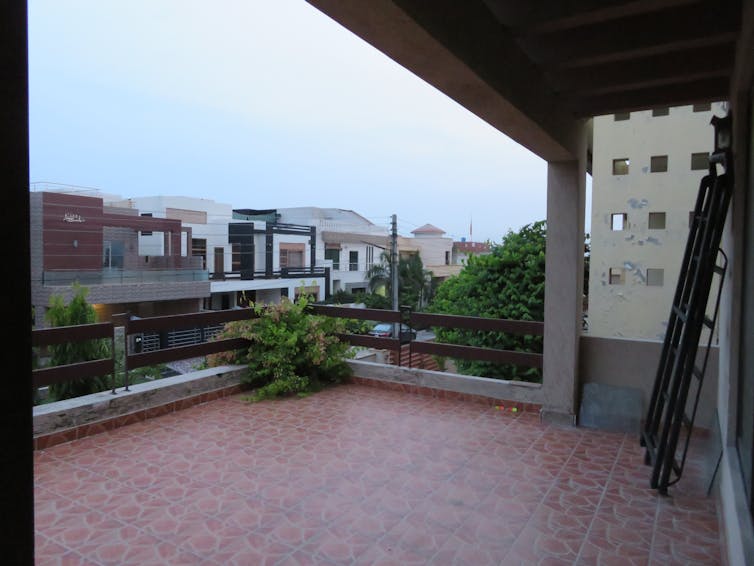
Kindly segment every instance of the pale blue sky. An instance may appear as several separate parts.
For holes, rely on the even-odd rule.
[[[473,217],[473,240],[499,242],[506,231],[545,218],[547,164],[301,0],[29,0],[30,130],[31,181],[90,186],[127,197],[167,194],[207,198],[241,208],[312,206],[349,208],[386,227],[395,212],[402,235],[425,223],[435,224],[454,238],[469,237],[469,223]]]

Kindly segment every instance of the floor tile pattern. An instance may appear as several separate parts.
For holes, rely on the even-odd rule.
[[[320,392],[307,398],[249,404],[239,394],[35,452],[36,564],[95,565],[392,565],[652,565],[721,564],[721,554],[715,501],[707,496],[703,466],[690,462],[682,479],[665,498],[648,488],[649,468],[643,464],[643,451],[633,435],[542,425],[537,415],[457,400],[437,399],[351,384]]]

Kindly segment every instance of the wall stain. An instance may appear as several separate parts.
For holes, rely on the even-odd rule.
[[[647,207],[649,203],[647,199],[645,198],[640,200],[633,198],[627,201],[628,204],[634,209],[639,209]]]

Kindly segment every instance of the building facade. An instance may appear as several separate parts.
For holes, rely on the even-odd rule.
[[[199,259],[191,257],[182,243],[191,239],[191,228],[182,225],[181,220],[140,216],[137,211],[127,208],[108,206],[101,197],[66,193],[68,192],[30,192],[30,241],[32,264],[31,292],[35,323],[39,327],[45,327],[45,313],[53,295],[62,296],[65,301],[70,301],[77,283],[86,289],[88,302],[94,306],[99,319],[104,321],[114,314],[129,313],[138,316],[156,316],[196,312],[210,292],[208,274]],[[149,233],[153,245],[143,248],[139,240],[142,233]]]
[[[710,121],[713,115],[725,115],[726,109],[722,103],[706,103],[594,117],[593,125],[593,163],[590,268],[588,292],[588,331],[590,335],[602,337],[619,337],[660,340],[664,337],[691,223],[691,216],[702,177],[708,173],[708,155],[713,150],[714,132]]]

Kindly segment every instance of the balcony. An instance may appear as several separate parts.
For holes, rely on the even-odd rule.
[[[356,381],[305,398],[248,404],[241,393],[35,451],[36,563],[140,564],[721,564],[721,551],[714,499],[707,496],[704,468],[697,461],[668,498],[648,489],[648,471],[636,436],[542,424],[536,413],[467,400],[420,395],[366,386]]]
[[[102,392],[90,407],[117,407],[121,398],[130,410],[37,439],[35,455],[35,519],[37,563],[65,561],[95,564],[477,564],[720,564],[722,560],[716,501],[708,492],[713,473],[703,455],[709,452],[702,436],[695,437],[683,479],[664,497],[649,487],[650,470],[636,434],[544,423],[536,404],[495,398],[492,389],[453,390],[453,374],[367,363],[356,366],[353,381],[307,397],[249,404],[223,368],[212,390],[189,385],[183,378],[167,378],[181,394],[156,402],[155,383],[133,386],[130,392]],[[245,316],[237,311],[127,321],[126,334],[185,326]],[[239,346],[235,343],[185,346],[127,356],[127,367],[136,367],[168,357]],[[113,336],[111,324],[86,327],[81,338]],[[71,332],[54,329],[39,332],[50,339],[70,339]],[[76,372],[101,371],[105,360],[78,365]],[[541,384],[519,384],[521,400],[539,389]],[[399,340],[359,337],[363,340],[384,340],[389,349],[402,350]],[[153,402],[139,407],[139,394]],[[402,314],[384,310],[386,319]],[[74,418],[75,410],[69,406],[66,418]],[[45,370],[36,379],[51,379]],[[396,372],[412,378],[401,382]],[[453,324],[478,324],[454,319]]]

